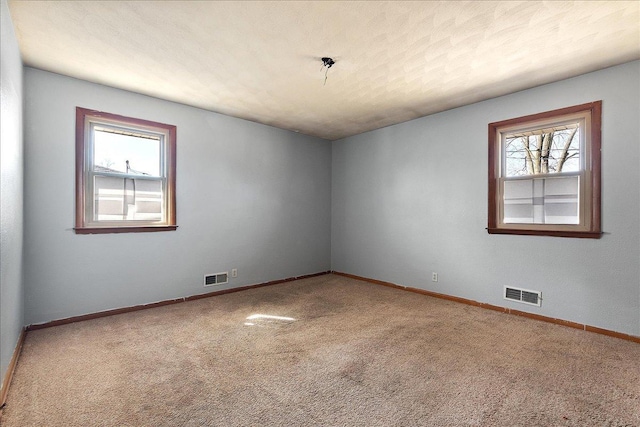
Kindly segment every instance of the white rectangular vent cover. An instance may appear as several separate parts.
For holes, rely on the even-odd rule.
[[[212,274],[206,275],[204,277],[204,286],[208,286],[217,285],[228,283],[228,272],[223,272],[221,273]]]
[[[541,306],[541,292],[512,287],[504,286],[504,299],[515,301],[531,305]]]

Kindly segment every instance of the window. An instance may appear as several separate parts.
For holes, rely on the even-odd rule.
[[[85,109],[77,107],[76,112],[76,223],[75,232],[80,234],[159,231],[176,230],[175,190],[176,134],[175,126]]]
[[[600,169],[601,101],[489,124],[489,209],[488,232],[502,234],[546,235],[566,237],[599,238],[601,234],[600,215]]]

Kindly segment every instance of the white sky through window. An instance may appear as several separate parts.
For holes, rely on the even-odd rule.
[[[128,159],[130,168],[136,173],[140,173],[152,176],[160,176],[160,157],[161,145],[159,139],[152,139],[106,132],[95,128],[94,137],[94,165],[106,167],[119,172],[126,173],[126,162]]]

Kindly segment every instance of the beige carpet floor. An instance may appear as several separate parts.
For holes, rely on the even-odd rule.
[[[3,427],[32,426],[596,426],[619,427],[640,426],[640,344],[442,300],[333,275],[322,276],[189,302],[29,332],[16,370],[1,423]]]

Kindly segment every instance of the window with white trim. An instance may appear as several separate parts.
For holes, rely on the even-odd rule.
[[[600,225],[600,145],[601,101],[489,124],[489,233],[546,235],[573,237],[600,238]]]
[[[78,107],[76,111],[76,224],[75,231],[80,234],[158,231],[175,230],[175,178],[176,126],[86,109]]]

